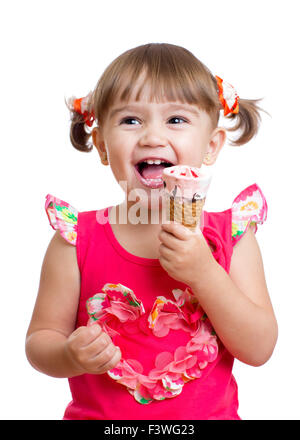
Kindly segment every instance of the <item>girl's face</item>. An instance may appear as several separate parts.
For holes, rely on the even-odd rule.
[[[126,182],[121,185],[128,195],[130,191],[142,189],[147,192],[150,200],[151,190],[163,188],[162,173],[165,166],[162,162],[174,165],[187,165],[199,167],[203,164],[212,165],[215,161],[224,143],[226,135],[223,128],[213,128],[209,115],[194,105],[179,102],[155,101],[149,102],[149,89],[145,85],[139,101],[130,100],[127,103],[116,101],[109,111],[103,125],[95,128],[92,133],[93,141],[100,155],[103,164],[110,164],[113,174],[118,182]],[[205,160],[206,154],[210,154],[210,163]],[[106,150],[108,161],[106,161],[103,155]]]

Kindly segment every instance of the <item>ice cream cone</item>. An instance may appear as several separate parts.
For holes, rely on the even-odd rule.
[[[164,217],[166,221],[174,221],[183,225],[190,230],[196,232],[199,228],[203,229],[203,209],[205,202],[206,196],[211,179],[211,175],[205,169],[181,165],[166,168],[163,173],[164,187]]]

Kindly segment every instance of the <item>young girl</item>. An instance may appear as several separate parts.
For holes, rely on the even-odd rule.
[[[33,367],[50,376],[68,378],[73,399],[66,409],[64,419],[239,419],[237,385],[232,373],[234,358],[253,366],[263,365],[272,354],[277,338],[277,325],[266,284],[261,254],[255,236],[257,225],[263,223],[267,215],[267,203],[259,187],[254,183],[236,195],[231,206],[223,212],[204,212],[203,223],[197,234],[180,224],[162,221],[161,190],[163,186],[162,173],[165,166],[182,164],[197,167],[214,165],[225,142],[227,132],[217,125],[221,111],[234,122],[233,131],[238,130],[239,136],[232,144],[243,145],[257,133],[260,116],[257,101],[240,99],[232,86],[213,74],[188,50],[175,45],[155,43],[143,45],[127,51],[111,63],[101,77],[94,91],[84,98],[68,100],[68,106],[72,110],[71,141],[76,149],[91,152],[90,135],[104,166],[110,165],[113,173],[125,192],[124,202],[116,206],[82,213],[63,200],[47,194],[45,208],[50,224],[56,231],[48,247],[43,263],[38,295],[26,341],[26,354]],[[149,214],[148,221],[141,221],[141,211]],[[152,221],[154,214],[158,214],[158,221]],[[98,124],[90,131],[94,121]]]

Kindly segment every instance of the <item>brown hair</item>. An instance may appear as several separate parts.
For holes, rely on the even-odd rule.
[[[110,108],[118,97],[122,101],[127,101],[131,96],[133,86],[142,73],[146,74],[144,84],[150,83],[151,98],[162,99],[163,97],[170,101],[178,100],[185,103],[196,105],[207,112],[210,116],[214,127],[218,124],[221,106],[218,96],[218,87],[216,79],[209,69],[188,50],[176,45],[164,43],[149,43],[126,51],[114,60],[105,70],[99,80],[90,98],[89,109],[94,111],[95,118],[100,125],[105,119]],[[231,145],[236,146],[244,144],[256,135],[260,121],[260,108],[257,104],[260,100],[251,100],[239,98],[239,112],[235,114],[230,113],[227,117],[236,123],[226,130],[241,132],[235,141],[231,141]],[[75,112],[71,112],[71,120],[70,139],[74,147],[80,151],[89,152],[94,147],[88,142],[92,132],[87,131],[83,116]],[[138,101],[144,85],[138,91],[134,100]]]

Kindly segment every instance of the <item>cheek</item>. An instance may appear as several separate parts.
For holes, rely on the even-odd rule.
[[[203,158],[205,153],[205,149],[201,148],[200,142],[192,141],[184,148],[182,149],[178,155],[179,163],[199,167],[202,163]]]
[[[115,162],[127,164],[130,159],[132,152],[132,147],[133,143],[128,138],[127,134],[117,133],[113,133],[110,137],[106,139],[106,147],[112,160]]]
[[[204,133],[200,130],[195,129],[178,140],[177,145],[180,146],[180,154],[191,159],[201,158],[204,154],[207,148],[207,145],[209,141],[209,138],[206,133]]]
[[[131,161],[131,156],[127,150],[125,145],[118,145],[114,146],[110,145],[108,150],[109,154],[109,163],[110,167],[115,179],[125,192],[132,188],[133,184],[132,180],[134,177],[134,172],[133,167]]]
[[[126,151],[125,146],[121,144],[118,140],[114,138],[115,139],[109,139],[106,143],[106,148],[108,152],[109,160],[111,167],[116,167],[120,168],[123,162],[124,164],[126,159],[125,157]]]
[[[127,179],[127,175],[126,160],[122,155],[123,154],[116,153],[118,154],[111,154],[109,158],[109,161],[111,169],[117,181],[118,180],[125,180]]]

